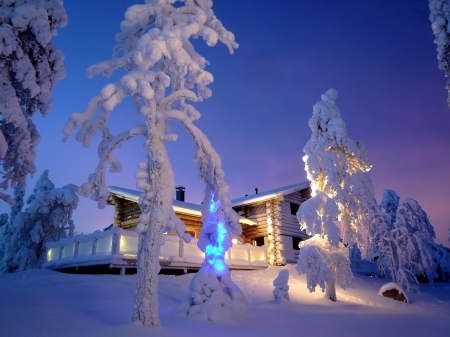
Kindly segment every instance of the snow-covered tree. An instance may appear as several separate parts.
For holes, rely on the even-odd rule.
[[[14,222],[17,216],[21,213],[24,203],[24,190],[16,186],[13,192],[14,203],[11,209],[9,217],[4,225],[0,229],[0,274],[5,274],[14,271],[14,260],[16,251],[15,246],[11,241],[14,234],[15,230]],[[3,220],[4,222],[4,215]]]
[[[125,141],[136,136],[145,136],[149,162],[138,164],[141,170],[136,174],[137,186],[142,192],[139,203],[142,212],[137,229],[140,233],[137,265],[138,269],[138,278],[133,319],[147,326],[159,326],[157,294],[159,265],[159,255],[163,232],[175,230],[182,239],[188,240],[183,223],[177,218],[172,208],[175,187],[173,173],[164,142],[177,140],[177,135],[166,133],[168,121],[179,121],[193,138],[197,153],[195,159],[198,166],[200,178],[206,185],[203,207],[203,225],[198,244],[199,248],[205,252],[205,262],[190,284],[191,291],[185,314],[212,312],[213,319],[218,319],[215,313],[233,308],[239,311],[246,311],[245,297],[231,280],[229,272],[224,260],[224,254],[231,246],[231,237],[240,235],[242,230],[228,196],[229,187],[225,182],[220,158],[204,134],[193,123],[201,115],[190,102],[199,102],[211,96],[211,90],[207,87],[213,80],[212,74],[204,70],[208,61],[195,51],[191,38],[202,37],[208,46],[214,46],[219,41],[226,45],[231,53],[239,46],[234,42],[234,35],[226,30],[214,14],[211,0],[146,0],[145,4],[131,6],[125,14],[125,20],[120,24],[121,32],[116,35],[117,42],[112,59],[92,66],[87,70],[88,76],[102,74],[108,76],[121,67],[126,73],[119,81],[105,86],[98,97],[92,98],[85,112],[73,114],[64,129],[66,140],[76,128],[81,127],[76,136],[77,140],[88,146],[97,129],[103,136],[98,151],[100,159],[96,170],[80,188],[80,193],[97,201],[101,208],[105,207],[108,193],[105,183],[107,167],[112,172],[121,171],[121,164],[112,152]],[[107,124],[113,110],[125,97],[131,97],[143,121],[135,127],[116,135],[111,134]]]
[[[273,285],[275,288],[273,291],[273,295],[276,303],[281,303],[284,298],[287,301],[289,301],[289,287],[288,283],[289,279],[289,271],[286,269],[280,271],[276,279],[273,281]]]
[[[362,247],[363,239],[361,232],[361,228],[367,229],[374,215],[374,211],[377,207],[374,197],[373,187],[370,178],[366,172],[370,170],[371,166],[365,146],[359,141],[355,141],[348,137],[346,125],[341,116],[340,109],[336,106],[337,90],[331,89],[321,96],[322,100],[315,104],[313,108],[313,115],[308,122],[313,133],[302,151],[306,154],[303,158],[308,179],[310,180],[313,198],[309,200],[310,204],[315,203],[314,199],[319,198],[322,205],[325,196],[333,200],[326,200],[326,204],[336,203],[339,210],[338,218],[341,224],[342,234],[329,216],[326,224],[321,222],[318,217],[319,223],[306,220],[304,212],[309,212],[309,203],[303,203],[300,207],[297,215],[304,228],[313,235],[318,234],[327,235],[330,241],[336,248],[341,236],[344,243],[352,245],[357,241]]]
[[[318,285],[324,293],[325,291],[325,297],[333,301],[337,301],[336,290],[336,284],[340,285],[344,290],[349,285],[353,276],[350,267],[350,263],[348,257],[348,252],[345,246],[341,243],[336,247],[327,240],[319,235],[316,235],[310,239],[300,243],[299,258],[296,269],[300,274],[305,273],[307,278],[307,288],[313,293]]]
[[[356,243],[351,247],[349,249],[349,259],[352,261],[361,261],[362,259],[362,253],[357,244]]]
[[[328,288],[326,296],[335,301],[335,282],[336,278],[346,279],[341,284],[344,288],[350,278],[345,276],[349,271],[350,262],[348,252],[343,255],[339,253],[346,248],[340,241],[352,247],[356,242],[363,246],[363,238],[361,232],[361,228],[367,229],[377,210],[372,184],[367,172],[371,167],[365,147],[361,142],[355,141],[348,137],[346,125],[341,116],[340,109],[336,106],[337,90],[329,89],[313,107],[313,115],[309,120],[309,125],[313,133],[302,151],[306,154],[303,158],[308,178],[311,182],[312,198],[300,205],[297,216],[302,229],[306,230],[308,234],[321,236],[309,241],[304,251],[300,250],[300,255],[305,254],[298,261],[298,271],[308,273],[307,281],[308,290],[313,291],[318,283],[324,289],[326,283]],[[334,221],[340,220],[342,231]],[[322,277],[318,272],[323,272]]]
[[[384,211],[385,213],[389,215],[390,219],[389,218],[388,225],[389,229],[391,229],[393,224],[396,220],[398,207],[399,207],[400,198],[396,193],[395,191],[388,189],[383,192],[383,195],[382,200],[380,206]]]
[[[377,251],[378,255],[378,267],[383,274],[389,273],[395,283],[399,285],[407,291],[418,291],[418,285],[417,276],[421,274],[425,275],[431,282],[436,275],[437,262],[433,255],[437,252],[432,248],[434,241],[435,235],[433,227],[430,223],[426,214],[415,200],[408,198],[400,202],[396,211],[396,222],[391,222],[391,216],[383,210],[377,215],[368,233],[369,239],[369,252]],[[383,194],[386,199],[398,201],[398,197],[393,190]],[[382,202],[382,205],[387,205],[389,202]],[[390,213],[394,212],[394,207],[388,212]],[[440,259],[445,262],[445,255]]]
[[[65,76],[65,70],[63,66],[64,55],[51,41],[52,36],[57,35],[57,27],[63,27],[67,25],[67,17],[62,0],[0,0],[0,154],[0,163],[3,168],[3,179],[0,183],[0,187],[4,189],[17,186],[24,190],[26,186],[27,175],[33,175],[36,170],[34,162],[36,155],[36,148],[41,138],[31,118],[38,109],[44,117],[50,113],[52,98],[51,91],[56,82]],[[10,196],[0,193],[0,198],[12,204],[13,200]]]
[[[1,266],[3,272],[21,271],[32,268],[40,268],[46,259],[46,243],[60,240],[62,238],[68,238],[73,236],[74,228],[74,224],[71,218],[73,212],[76,208],[78,203],[78,197],[76,193],[76,186],[72,185],[67,185],[61,188],[55,188],[54,184],[48,179],[48,170],[45,170],[36,183],[33,193],[27,200],[27,207],[25,210],[15,214],[11,222],[12,228],[10,235],[9,245],[6,248],[5,258],[2,262]],[[16,201],[15,208],[18,203]]]
[[[437,45],[437,56],[439,69],[443,70],[447,78],[450,74],[450,27],[449,23],[450,17],[450,2],[447,0],[429,0],[430,16],[429,16],[433,33],[435,37],[434,43]],[[448,93],[447,103],[450,105],[450,79],[446,86]]]

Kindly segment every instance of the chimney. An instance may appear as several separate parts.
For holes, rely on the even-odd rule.
[[[177,188],[176,186],[176,200],[184,202],[185,200],[185,190],[186,188],[182,186],[178,186]]]
[[[258,193],[258,188],[255,188],[255,191],[257,195]]]

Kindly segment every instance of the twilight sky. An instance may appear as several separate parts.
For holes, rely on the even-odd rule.
[[[362,140],[367,146],[374,168],[370,171],[378,203],[384,190],[388,188],[395,190],[402,199],[408,197],[416,199],[428,215],[437,235],[437,242],[449,245],[448,239],[450,196],[450,111],[446,103],[445,76],[437,67],[436,50],[429,20],[428,0],[382,0],[372,1],[350,0],[215,0],[213,9],[226,28],[234,33],[241,47],[231,56],[224,45],[209,48],[200,39],[196,44],[197,50],[212,63],[207,69],[214,75],[213,96],[196,107],[203,115],[196,123],[206,134],[222,158],[227,181],[231,188],[231,199],[254,193],[255,186],[262,191],[306,180],[302,150],[311,133],[307,125],[313,106],[327,89],[334,87],[339,93],[337,101],[351,138]],[[66,78],[55,86],[52,114],[45,118],[34,118],[43,139],[38,148],[37,173],[29,182],[29,192],[42,171],[50,168],[50,177],[57,187],[70,183],[81,185],[95,168],[98,140],[86,150],[71,137],[65,145],[61,142],[63,125],[72,113],[84,110],[90,98],[98,94],[103,86],[111,80],[102,78],[87,79],[84,72],[87,67],[110,57],[114,39],[126,8],[142,1],[132,0],[98,0],[92,1],[64,0],[70,23],[53,40],[65,55]],[[203,191],[192,160],[195,152],[191,138],[174,123],[171,130],[179,135],[178,141],[167,145],[178,185],[185,185],[187,202],[200,203]],[[138,162],[147,160],[141,138],[126,144],[117,153],[124,167],[122,173],[108,175],[108,184],[135,189],[134,175]],[[74,215],[77,232],[88,233],[108,226],[113,216],[112,206],[99,211],[94,202],[80,196],[80,204]],[[111,129],[116,133],[140,121],[130,102],[125,102],[112,114]],[[2,204],[1,212],[7,212],[8,208]]]

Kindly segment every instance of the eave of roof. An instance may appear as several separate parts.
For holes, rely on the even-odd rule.
[[[310,182],[308,181],[298,183],[289,185],[275,189],[270,190],[244,197],[238,198],[231,200],[232,205],[233,207],[238,206],[253,204],[259,203],[270,199],[279,198],[284,196],[298,191],[310,187]]]
[[[184,202],[177,200],[173,200],[173,207],[174,211],[179,213],[202,217],[202,206],[196,204]],[[114,186],[108,186],[108,191],[109,189],[110,194],[118,196],[127,200],[132,201],[137,203],[142,192]],[[243,217],[239,217],[239,222],[244,224],[251,225],[256,225],[257,223],[249,219]]]

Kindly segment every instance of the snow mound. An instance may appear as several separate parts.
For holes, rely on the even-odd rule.
[[[398,291],[399,294],[404,296],[406,300],[406,301],[403,302],[409,303],[410,302],[407,296],[401,287],[397,284],[393,282],[389,282],[381,287],[378,293],[378,295],[388,297],[384,295],[387,292],[394,290]]]

